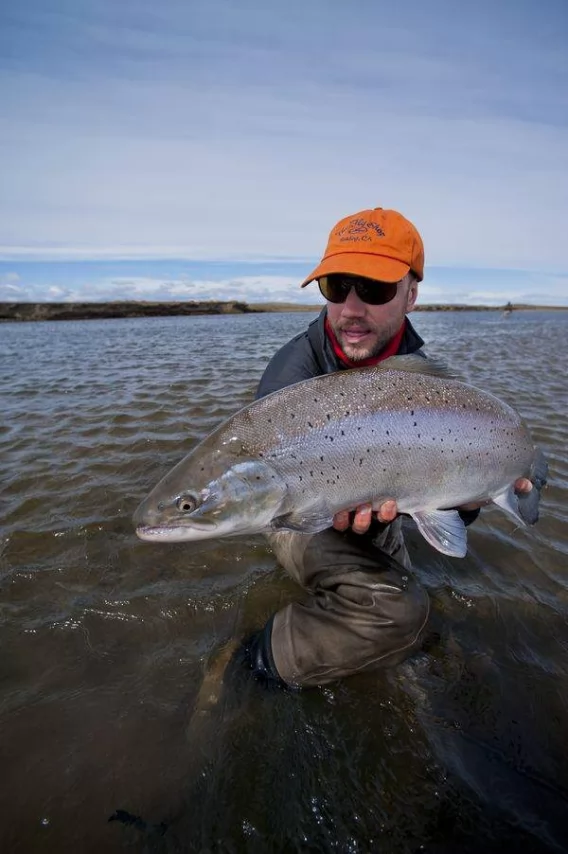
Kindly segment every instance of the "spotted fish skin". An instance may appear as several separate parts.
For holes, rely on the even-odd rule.
[[[524,508],[515,497],[511,485],[520,477],[532,477],[539,486],[546,481],[546,464],[517,411],[497,398],[468,384],[443,376],[422,357],[404,356],[390,359],[374,367],[348,370],[307,380],[274,393],[238,411],[200,444],[160,482],[137,511],[138,534],[144,539],[193,539],[267,530],[287,529],[311,532],[330,526],[334,513],[369,502],[378,507],[386,498],[395,498],[400,512],[411,515],[426,538],[440,551],[462,557],[465,552],[465,531],[458,514],[450,509],[475,501],[493,500],[520,523],[535,522],[538,515],[538,494]],[[181,495],[190,496],[187,505],[180,511]]]

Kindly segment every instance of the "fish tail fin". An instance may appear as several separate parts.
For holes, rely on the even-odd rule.
[[[539,491],[546,485],[548,473],[548,464],[545,457],[540,448],[536,448],[535,455],[531,468],[530,479],[533,484],[537,489]]]
[[[533,489],[528,493],[524,493],[517,496],[519,514],[525,522],[530,525],[537,523],[539,516],[539,509],[540,495],[542,488],[547,484],[548,464],[541,450],[537,448],[531,469],[530,475],[530,479],[533,484]]]
[[[531,466],[530,477],[533,487],[529,493],[516,494],[513,485],[500,495],[493,498],[493,502],[519,523],[523,525],[533,525],[538,521],[539,513],[540,491],[547,482],[548,465],[542,452],[538,448]]]

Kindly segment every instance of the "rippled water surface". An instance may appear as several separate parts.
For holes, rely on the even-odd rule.
[[[518,407],[550,460],[550,483],[543,496],[540,523],[532,530],[517,530],[499,509],[485,510],[470,531],[468,556],[460,561],[436,553],[409,528],[408,539],[416,574],[431,594],[432,612],[426,648],[397,669],[350,678],[326,688],[293,694],[265,691],[238,681],[209,718],[197,720],[191,714],[207,660],[231,638],[243,636],[301,591],[285,576],[260,536],[213,542],[203,548],[143,543],[135,537],[130,516],[142,498],[164,473],[221,420],[251,400],[261,372],[274,349],[304,327],[312,315],[286,314],[0,325],[0,446],[2,462],[0,501],[0,845],[2,851],[287,852],[568,851],[568,449],[568,312],[517,313],[508,318],[494,312],[414,315],[430,354],[444,357],[461,375]]]

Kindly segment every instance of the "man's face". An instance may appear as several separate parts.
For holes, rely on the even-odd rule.
[[[379,355],[384,348],[401,327],[406,313],[412,311],[417,297],[417,282],[411,272],[398,283],[396,295],[391,301],[383,305],[371,305],[364,302],[359,298],[354,288],[350,290],[344,303],[327,302],[327,315],[332,328],[346,356],[352,361],[357,362]],[[381,288],[381,283],[377,283],[377,287]]]

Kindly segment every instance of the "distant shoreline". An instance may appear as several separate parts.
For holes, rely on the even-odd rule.
[[[185,316],[238,314],[297,311],[301,312],[321,310],[323,304],[309,305],[289,303],[247,303],[239,301],[188,301],[166,302],[134,301],[114,301],[108,302],[31,303],[25,302],[0,302],[0,322],[86,320],[168,316]],[[446,304],[427,304],[416,306],[415,311],[422,312],[444,311],[448,312],[463,311],[490,311],[503,313],[505,307]],[[512,311],[567,311],[568,306],[537,306],[522,304],[513,304]]]

